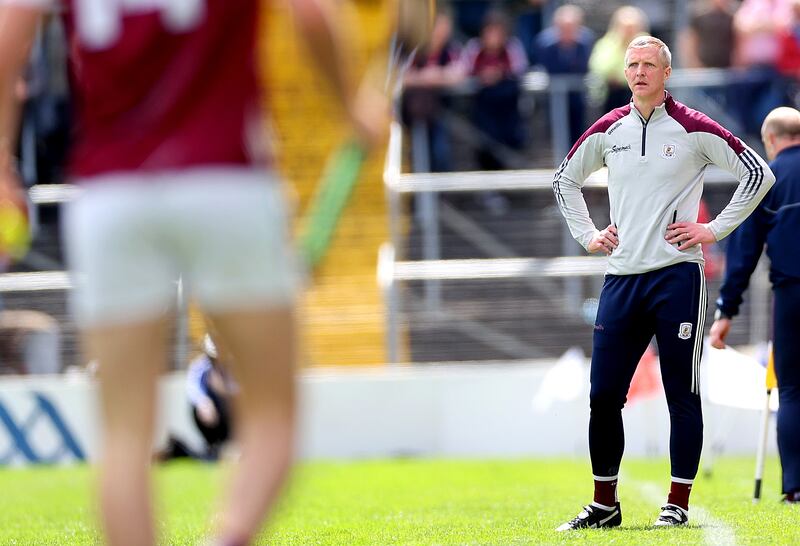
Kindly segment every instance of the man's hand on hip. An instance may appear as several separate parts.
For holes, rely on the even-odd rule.
[[[612,224],[595,235],[588,245],[587,250],[592,253],[602,252],[607,255],[610,255],[619,243],[617,233],[617,228]]]
[[[710,229],[707,224],[687,222],[676,222],[668,225],[665,238],[670,244],[678,244],[677,249],[683,251],[702,243],[712,243],[716,242],[716,238]]]

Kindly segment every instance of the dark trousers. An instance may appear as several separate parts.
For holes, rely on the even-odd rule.
[[[193,418],[199,430],[206,442],[206,454],[212,458],[216,458],[223,443],[230,439],[231,435],[231,417],[227,401],[221,397],[213,393],[209,393],[209,397],[211,398],[218,413],[218,422],[212,426],[207,425],[200,419],[196,408],[192,406],[192,412]]]
[[[658,343],[661,371],[671,422],[670,444],[671,476],[691,480],[696,476],[702,447],[703,427],[699,385],[699,367],[706,310],[707,294],[702,266],[696,263],[682,263],[646,273],[633,275],[607,275],[602,289],[594,332],[591,371],[589,443],[593,474],[602,477],[617,476],[624,449],[624,436],[622,412],[633,375],[640,359],[654,334]]]
[[[777,439],[783,475],[782,483],[783,493],[790,493],[800,491],[800,282],[790,282],[774,287],[774,354],[775,370],[778,381],[779,405],[777,420]]]

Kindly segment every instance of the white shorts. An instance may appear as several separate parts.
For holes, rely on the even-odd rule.
[[[76,321],[83,327],[137,322],[157,317],[172,307],[176,299],[178,277],[182,278],[184,289],[204,310],[212,312],[289,306],[294,302],[299,284],[297,261],[290,242],[286,208],[279,180],[268,172],[246,168],[210,168],[206,167],[175,172],[111,174],[78,181],[84,188],[80,196],[66,206],[63,227],[68,261],[76,283],[72,303]]]

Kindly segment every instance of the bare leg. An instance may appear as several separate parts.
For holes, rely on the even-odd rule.
[[[234,415],[234,432],[240,445],[242,457],[232,476],[224,506],[219,534],[222,544],[246,544],[258,533],[269,510],[275,502],[291,464],[294,438],[295,392],[294,376],[295,356],[295,325],[293,312],[286,308],[268,311],[247,311],[218,313],[210,317],[213,329],[222,343],[224,350],[230,352],[232,369],[240,388]]]
[[[164,368],[166,356],[166,323],[162,318],[147,322],[131,325],[95,328],[86,332],[85,340],[88,356],[97,360],[100,383],[100,397],[103,419],[103,445],[99,481],[102,518],[108,544],[115,546],[146,546],[155,543],[151,509],[151,491],[149,466],[154,428],[157,377]]]

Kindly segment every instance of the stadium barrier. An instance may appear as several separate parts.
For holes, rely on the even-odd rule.
[[[588,419],[588,361],[576,350],[557,360],[483,363],[480,367],[447,362],[442,365],[302,370],[299,382],[298,456],[302,459],[347,459],[399,457],[588,457],[586,426]],[[96,384],[89,374],[79,373],[67,375],[0,377],[0,465],[69,464],[98,458],[99,435]],[[658,384],[632,395],[625,410],[626,457],[664,456],[668,454],[669,416]],[[759,440],[760,415],[758,410],[723,406],[708,398],[705,403],[707,446],[716,453],[752,455]],[[169,433],[198,451],[203,443],[192,421],[185,393],[185,372],[172,372],[161,378],[159,418],[154,450],[163,446]],[[763,394],[763,380],[747,382],[756,395]],[[774,430],[770,431],[770,452],[775,453]]]

